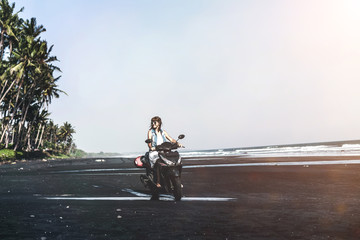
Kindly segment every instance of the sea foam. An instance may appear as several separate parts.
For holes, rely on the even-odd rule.
[[[360,144],[345,143],[337,142],[337,144],[329,142],[331,143],[307,144],[291,145],[269,146],[258,147],[238,148],[230,148],[207,150],[184,150],[180,149],[179,151],[182,157],[220,157],[224,156],[255,157],[268,157],[291,156],[353,156],[360,155]],[[119,156],[121,157],[132,158],[145,154],[138,151],[138,153],[133,153],[123,154]]]

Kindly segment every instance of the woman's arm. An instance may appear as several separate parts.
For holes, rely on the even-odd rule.
[[[165,130],[164,133],[164,134],[167,139],[171,142],[174,143],[178,143],[176,144],[180,147],[183,147],[183,145],[178,142],[174,139],[169,136]]]
[[[163,131],[165,136],[170,142],[175,143],[176,143],[176,140],[170,137],[166,131]]]
[[[148,132],[148,139],[152,139],[152,133],[150,129]],[[152,143],[148,143],[148,146],[150,150],[154,150],[156,149],[152,147]]]

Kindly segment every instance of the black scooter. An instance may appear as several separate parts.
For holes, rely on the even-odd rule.
[[[152,193],[152,200],[156,200],[159,199],[159,193],[172,193],[176,201],[181,200],[182,194],[181,174],[182,168],[182,161],[181,157],[176,149],[179,148],[177,141],[184,138],[186,136],[182,134],[178,136],[178,140],[174,143],[169,142],[165,142],[158,146],[156,146],[156,150],[159,155],[159,159],[154,167],[152,169],[149,160],[149,153],[147,152],[144,156],[140,156],[136,158],[134,162],[136,167],[142,168],[146,168],[146,175],[141,175],[140,179],[146,188],[150,189]],[[156,185],[157,174],[156,170],[157,166],[159,169],[159,175],[161,187],[159,189]],[[151,139],[144,141],[147,143],[151,143]]]

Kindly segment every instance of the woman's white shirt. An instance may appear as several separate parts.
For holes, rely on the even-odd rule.
[[[156,145],[158,146],[162,144],[164,142],[163,137],[160,131],[156,133],[157,135],[157,140]]]

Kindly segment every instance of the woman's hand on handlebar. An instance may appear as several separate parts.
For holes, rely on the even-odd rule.
[[[177,142],[178,147],[180,148],[184,148],[186,147],[181,144],[182,143]]]

